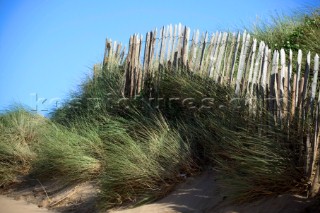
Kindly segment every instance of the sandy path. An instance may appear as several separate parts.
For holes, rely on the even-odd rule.
[[[311,213],[315,212],[320,213],[319,209],[308,211],[305,210],[311,203],[306,198],[292,195],[284,195],[273,198],[262,199],[256,202],[239,206],[227,204],[224,198],[223,192],[220,191],[213,174],[208,172],[198,177],[190,178],[184,183],[178,186],[178,188],[166,197],[154,203],[131,209],[120,209],[109,211],[109,213],[182,213],[257,213],[304,213],[306,212]]]
[[[320,213],[320,203],[314,208],[308,208],[313,202],[303,197],[288,195],[284,195],[273,198],[265,198],[253,203],[238,206],[227,204],[223,192],[219,187],[212,172],[206,172],[200,176],[188,178],[185,182],[177,186],[174,191],[164,198],[154,203],[145,205],[131,209],[114,209],[107,212],[110,213],[194,213],[279,213]],[[28,189],[26,194],[26,190],[18,191],[18,195],[22,193],[28,195],[19,200],[15,200],[0,194],[0,213],[53,213],[53,211],[44,208],[40,208],[36,205],[27,203],[24,199],[29,197],[33,198],[36,194]],[[80,196],[88,194],[88,198],[92,197],[92,200],[88,199],[86,202],[83,198],[77,209],[73,209],[73,212],[94,212],[95,194],[97,193],[89,193],[86,191],[93,192],[95,188],[89,184],[77,188],[78,190],[76,194]],[[79,204],[77,196],[73,199],[68,199],[65,204],[62,204],[62,208],[55,208],[56,212],[67,210],[67,208],[63,208],[63,206],[71,201]],[[56,194],[57,195],[50,198],[57,199],[66,194],[70,196],[70,190],[62,190],[64,191]]]
[[[223,196],[219,191],[217,185],[214,180],[214,176],[208,172],[198,177],[190,178],[185,182],[181,184],[170,194],[166,197],[160,200],[155,203],[141,206],[133,209],[121,209],[110,211],[108,212],[117,213],[174,213],[178,212],[191,213],[204,212],[208,211],[223,202]]]
[[[40,208],[34,204],[27,203],[26,201],[22,200],[15,200],[12,198],[7,197],[2,195],[0,195],[0,212],[3,213],[53,213],[53,211],[50,211],[44,208]]]

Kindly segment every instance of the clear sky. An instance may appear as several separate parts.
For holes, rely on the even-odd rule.
[[[76,89],[81,80],[90,72],[93,65],[102,61],[106,37],[127,44],[129,36],[134,33],[145,33],[150,30],[164,25],[181,23],[195,29],[212,32],[218,30],[234,30],[239,29],[243,26],[250,27],[258,19],[265,19],[276,12],[287,14],[293,11],[312,5],[320,5],[320,0],[200,0],[196,1],[178,0],[141,0],[115,1],[99,0],[0,0],[0,111],[15,103],[20,103],[28,106],[32,109],[37,109],[39,113],[46,114],[45,110],[50,109],[56,101],[66,99],[72,90]]]

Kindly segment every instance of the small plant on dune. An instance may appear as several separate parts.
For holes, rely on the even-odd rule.
[[[43,124],[45,123],[45,119],[43,117],[28,112],[21,107],[17,107],[5,112],[0,115],[0,186],[4,186],[17,181],[17,178],[22,176],[28,174],[31,168],[33,160],[36,158],[36,154],[33,150],[33,146],[34,146],[38,143],[39,137],[37,129]]]

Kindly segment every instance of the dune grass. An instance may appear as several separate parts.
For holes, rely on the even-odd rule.
[[[0,114],[0,186],[5,186],[14,182],[18,181],[19,177],[21,177],[29,173],[32,163],[36,158],[36,154],[32,147],[38,143],[39,137],[38,133],[37,128],[44,123],[44,119],[40,116],[30,113],[21,107],[17,107],[10,110],[4,112]]]
[[[32,176],[33,176],[43,179],[55,179],[63,181],[65,184],[91,180],[98,177],[101,172],[104,162],[103,163],[104,154],[103,144],[96,131],[91,129],[91,126],[82,125],[81,128],[82,133],[80,135],[77,131],[55,124],[51,123],[41,129],[41,137],[38,144],[33,148],[37,154],[37,160],[33,163]]]
[[[192,157],[192,153],[188,142],[183,140],[177,131],[170,128],[162,116],[156,118],[147,126],[141,123],[135,124],[140,126],[140,131],[133,134],[137,134],[134,138],[125,133],[121,133],[122,140],[108,144],[106,157],[107,161],[107,165],[105,173],[102,178],[102,188],[101,198],[104,204],[108,207],[125,203],[132,202],[152,200],[164,196],[176,183],[181,181],[181,174],[190,174],[194,169],[194,163]]]
[[[55,112],[50,120],[19,110],[6,113],[1,116],[1,146],[8,147],[0,162],[8,168],[11,173],[1,173],[2,184],[10,182],[19,175],[31,175],[42,180],[59,180],[66,183],[75,183],[93,180],[100,184],[100,208],[105,209],[116,205],[133,204],[149,201],[162,197],[172,190],[174,186],[186,177],[208,168],[214,168],[222,183],[235,201],[251,200],[264,195],[273,195],[292,190],[300,190],[302,174],[296,167],[291,148],[285,145],[287,141],[281,139],[283,133],[275,131],[262,135],[256,122],[249,114],[244,97],[233,101],[232,89],[227,86],[216,85],[211,79],[182,72],[175,74],[163,72],[161,83],[153,94],[153,101],[149,102],[150,91],[143,91],[141,97],[121,103],[117,100],[122,97],[120,89],[123,79],[122,70],[105,70],[106,73],[96,79],[88,79],[81,87],[79,92],[73,95],[74,99]],[[13,143],[23,147],[19,152],[13,149]],[[91,99],[98,97],[98,105],[92,106]],[[8,136],[12,138],[10,143],[3,139]]]
[[[305,183],[303,179],[303,172],[298,168],[298,164],[293,147],[287,144],[294,144],[294,141],[287,141],[285,134],[282,130],[274,126],[268,126],[266,122],[259,122],[249,114],[245,97],[239,97],[235,100],[231,89],[227,86],[216,85],[212,80],[190,75],[169,75],[163,77],[163,83],[159,90],[160,97],[181,97],[183,98],[192,97],[192,105],[180,104],[174,105],[174,111],[170,115],[170,109],[164,108],[163,113],[171,119],[181,135],[191,142],[195,155],[198,159],[199,164],[203,167],[210,165],[215,169],[222,185],[226,187],[226,191],[229,191],[229,196],[235,201],[241,202],[256,199],[261,196],[268,195],[274,195],[294,190],[298,191],[302,189]],[[265,120],[269,116],[267,111],[261,111]],[[200,101],[210,98],[210,103]],[[183,129],[178,127],[183,125]]]
[[[267,45],[273,49],[279,49],[283,48],[287,51],[290,49],[296,52],[300,49],[306,54],[309,50],[313,54],[320,52],[320,44],[318,40],[320,33],[320,11],[318,7],[314,9],[310,9],[303,11],[297,12],[292,15],[288,16],[277,14],[271,17],[271,21],[267,22],[260,22],[254,25],[250,33],[256,38],[261,41],[265,41]]]

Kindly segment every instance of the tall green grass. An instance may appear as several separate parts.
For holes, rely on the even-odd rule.
[[[107,165],[105,173],[102,178],[102,192],[101,197],[106,206],[118,205],[128,202],[134,202],[144,200],[150,200],[164,196],[167,192],[171,190],[173,186],[181,180],[180,174],[190,174],[194,169],[194,163],[192,157],[192,153],[188,141],[184,141],[176,130],[170,128],[162,116],[156,118],[147,126],[141,123],[135,124],[140,126],[139,132],[135,132],[136,136],[132,137],[125,132],[121,133],[122,140],[108,144],[106,157],[107,161]]]
[[[209,78],[197,76],[183,71],[174,73],[164,70],[161,75],[155,77],[138,98],[128,100],[124,103],[120,104],[118,100],[122,97],[121,91],[123,83],[123,70],[101,70],[101,76],[94,79],[89,79],[81,88],[81,92],[77,94],[77,100],[81,100],[75,109],[66,106],[55,112],[52,120],[76,129],[84,129],[81,124],[86,123],[92,126],[101,141],[99,143],[103,152],[100,162],[103,167],[99,174],[99,180],[101,184],[101,198],[102,206],[109,207],[129,202],[136,202],[140,200],[151,200],[162,196],[172,189],[175,183],[180,182],[179,173],[188,175],[209,167],[214,167],[224,186],[228,188],[234,199],[240,201],[253,199],[263,195],[274,195],[292,190],[300,190],[303,176],[301,172],[297,167],[292,149],[288,146],[283,133],[272,126],[259,127],[257,121],[250,115],[244,96],[234,100],[233,89],[226,85],[219,85]],[[91,110],[89,100],[99,97],[99,106]],[[266,134],[260,134],[263,128],[268,130]],[[60,157],[62,162],[67,161]],[[160,83],[155,79],[161,79]]]
[[[10,110],[1,113],[0,116],[0,186],[4,186],[18,181],[19,177],[23,177],[24,175],[28,174],[32,164],[36,157],[36,154],[32,148],[32,147],[38,143],[39,137],[37,129],[45,122],[45,119],[40,116],[30,113],[25,110],[21,107],[17,107]]]
[[[33,165],[32,175],[44,179],[54,179],[63,181],[65,184],[96,179],[102,171],[104,163],[104,154],[103,143],[98,134],[91,126],[81,124],[81,134],[79,133],[80,129],[77,130],[68,128],[52,123],[51,123],[41,128],[41,137],[38,144],[34,148],[37,154],[37,158]]]
[[[250,114],[244,97],[233,100],[233,89],[226,85],[222,86],[217,84],[210,79],[183,72],[175,74],[164,72],[154,93],[144,90],[139,98],[129,100],[122,104],[118,101],[122,96],[121,92],[123,77],[121,70],[104,70],[101,76],[94,79],[88,79],[74,97],[80,102],[67,102],[59,109],[53,113],[51,120],[32,114],[20,109],[1,114],[0,121],[1,170],[0,175],[2,185],[12,182],[20,175],[29,175],[42,180],[59,180],[66,183],[77,183],[94,179],[100,185],[100,208],[109,208],[115,205],[130,204],[153,200],[164,196],[186,176],[192,175],[209,167],[214,168],[223,185],[235,201],[251,200],[264,195],[273,195],[294,190],[301,190],[304,183],[302,173],[297,167],[294,153],[286,141],[284,133],[271,126],[260,126]],[[98,97],[99,105],[92,106],[90,100]]]
[[[287,144],[293,144],[293,141],[287,141],[285,135],[286,133],[272,125],[267,125],[270,116],[267,111],[260,109],[261,116],[258,120],[249,113],[245,97],[238,97],[234,100],[233,90],[227,86],[216,85],[212,80],[190,75],[169,75],[163,77],[163,81],[159,91],[160,97],[173,97],[192,98],[194,108],[190,108],[190,105],[178,104],[174,105],[172,114],[168,113],[171,109],[172,105],[163,108],[163,113],[169,117],[179,131],[181,135],[191,142],[199,162],[202,167],[209,165],[215,168],[220,178],[222,184],[228,189],[230,197],[237,201],[251,200],[264,195],[274,195],[292,190],[300,191],[305,183],[303,179],[303,172],[298,168],[298,164],[293,147]],[[210,104],[206,103],[204,108],[202,105],[203,98],[210,98]]]

